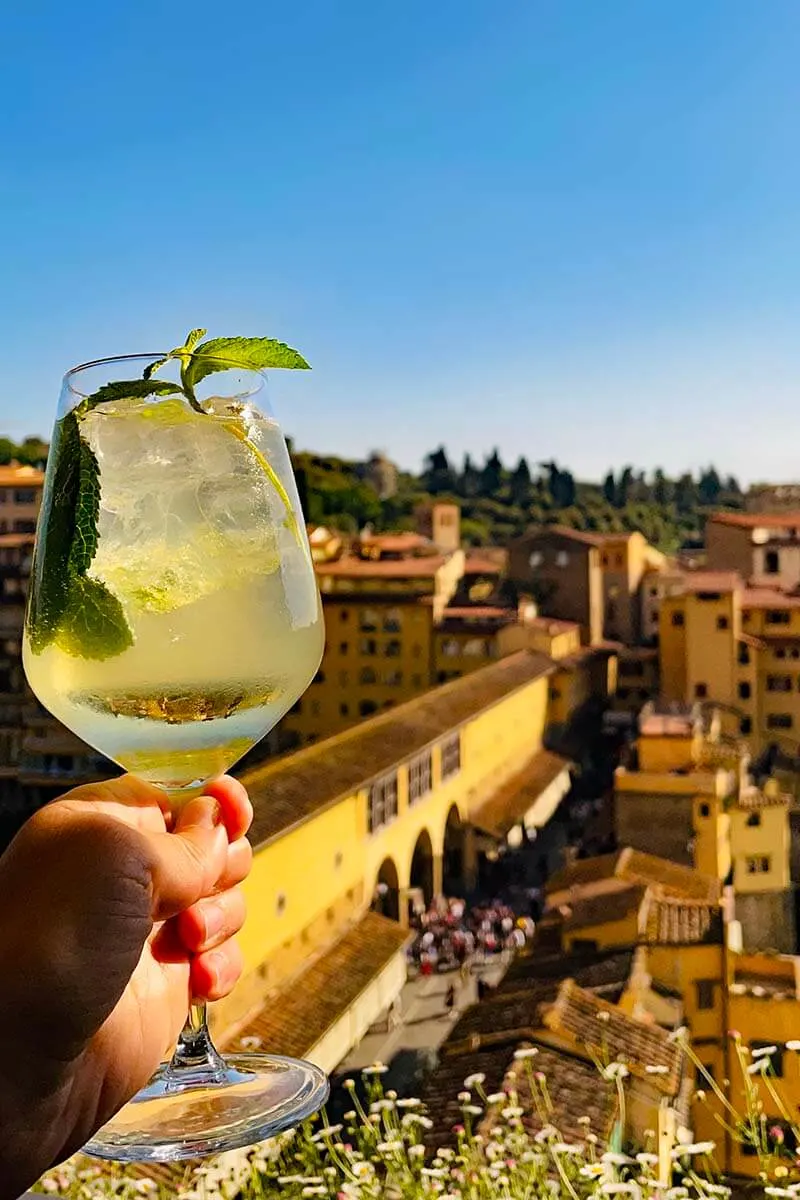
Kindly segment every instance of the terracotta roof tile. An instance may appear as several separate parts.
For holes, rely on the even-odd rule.
[[[742,809],[754,811],[770,807],[787,807],[792,804],[792,797],[787,793],[769,789],[765,790],[754,786],[740,788],[737,799],[737,806]]]
[[[409,557],[397,560],[370,560],[347,556],[334,561],[315,564],[316,573],[319,577],[386,578],[419,578],[433,576],[447,561],[447,557],[440,555]]]
[[[742,609],[795,609],[800,608],[800,596],[787,594],[773,588],[760,588],[747,588],[743,593],[741,601]]]
[[[470,822],[478,828],[497,836],[504,836],[525,814],[541,793],[571,766],[569,760],[548,751],[543,750],[536,753],[521,771],[497,790],[487,802],[470,817]]]
[[[457,680],[434,689],[339,736],[307,748],[284,759],[242,772],[240,777],[249,790],[256,811],[249,838],[257,846],[285,832],[362,787],[482,711],[535,680],[551,674],[556,664],[545,654],[521,651]]]
[[[721,593],[739,590],[744,587],[744,581],[738,572],[726,570],[699,570],[685,573],[682,578],[682,590],[687,593],[717,592]]]
[[[547,894],[553,894],[574,889],[579,892],[585,892],[595,884],[616,878],[632,885],[655,888],[661,895],[704,900],[712,903],[720,897],[720,883],[716,878],[663,858],[627,847],[614,853],[578,861],[552,875],[546,886]]]
[[[640,909],[647,889],[640,886],[630,886],[592,895],[579,895],[560,904],[556,911],[560,918],[562,927],[566,931],[586,929],[612,922],[621,921],[638,913]]]
[[[555,1003],[544,1016],[545,1025],[555,1033],[571,1038],[580,1046],[585,1046],[589,1053],[625,1063],[632,1076],[650,1081],[663,1095],[674,1096],[679,1089],[682,1069],[682,1052],[660,1026],[639,1021],[580,987],[572,978],[562,983]],[[649,1066],[668,1068],[665,1074],[649,1074],[645,1068]]]
[[[800,529],[800,512],[763,513],[719,512],[711,515],[707,520],[712,523],[751,529],[759,528]]]
[[[260,1038],[264,1051],[304,1058],[344,1013],[348,1010],[375,977],[407,943],[411,935],[397,923],[373,912],[368,912],[341,940],[274,995],[269,997],[261,1011],[234,1038],[221,1041],[228,1052],[240,1048],[243,1038]]]
[[[415,532],[402,532],[396,533],[362,535],[358,540],[358,545],[367,550],[373,550],[383,553],[410,553],[417,550],[426,549],[432,549],[433,545],[429,538]]]
[[[667,945],[721,944],[723,931],[722,913],[719,905],[699,900],[693,900],[658,897],[649,892],[645,901],[642,917],[642,934],[644,941],[650,944]]]
[[[27,465],[23,466],[1,465],[0,470],[0,486],[39,487],[43,486],[44,474],[41,470]]]
[[[506,621],[517,621],[517,613],[515,609],[489,605],[477,605],[473,606],[461,606],[447,607],[443,613],[443,620],[481,620],[502,619]]]

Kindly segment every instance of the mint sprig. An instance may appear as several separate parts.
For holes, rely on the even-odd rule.
[[[100,468],[95,455],[80,433],[81,420],[100,403],[121,403],[134,399],[183,395],[196,412],[206,413],[195,396],[195,386],[213,372],[231,369],[309,369],[304,357],[284,343],[268,338],[217,338],[202,342],[206,329],[192,329],[183,345],[147,366],[142,379],[106,383],[57,422],[51,450],[51,476],[40,521],[34,579],[27,618],[31,650],[38,655],[54,640],[64,651],[78,657],[101,660],[121,653],[133,644],[133,635],[120,600],[101,582],[87,575],[97,550],[100,494]],[[250,450],[287,508],[287,523],[299,539],[291,502],[277,474],[237,422],[231,422],[231,430]],[[180,361],[180,384],[155,378],[155,373],[170,360]]]

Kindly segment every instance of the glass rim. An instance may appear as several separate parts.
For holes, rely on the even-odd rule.
[[[143,353],[107,356],[81,363],[69,369],[63,377],[63,384],[71,394],[81,399],[87,398],[93,392],[84,392],[75,387],[73,379],[82,372],[109,364],[116,364],[128,362],[154,362],[168,357],[168,352]],[[251,389],[237,392],[237,398],[248,399],[262,391],[266,383],[266,374],[264,370],[253,367],[246,367],[221,357],[203,355],[217,363],[225,364],[226,369],[237,370],[246,374],[258,377],[258,384]],[[176,358],[168,361],[180,362]],[[188,357],[196,357],[190,352]]]

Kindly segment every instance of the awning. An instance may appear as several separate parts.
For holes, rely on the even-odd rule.
[[[544,828],[570,787],[569,761],[556,754],[542,750],[532,757],[523,769],[495,792],[469,819],[473,826],[495,837],[505,837],[512,827],[521,823],[529,830]]]

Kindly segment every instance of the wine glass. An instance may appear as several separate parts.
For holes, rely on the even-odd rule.
[[[187,395],[178,378],[179,365],[159,354],[99,360],[73,369],[65,377],[48,463],[33,563],[23,645],[24,668],[35,695],[65,726],[121,766],[167,791],[173,811],[231,765],[269,731],[305,690],[320,663],[324,640],[320,600],[286,443],[264,400],[264,374],[221,364]],[[122,1161],[168,1161],[230,1150],[274,1135],[314,1113],[329,1090],[324,1074],[311,1064],[269,1054],[222,1057],[210,1041],[204,1004],[193,1005],[172,1059],[86,1146],[90,1155]]]

